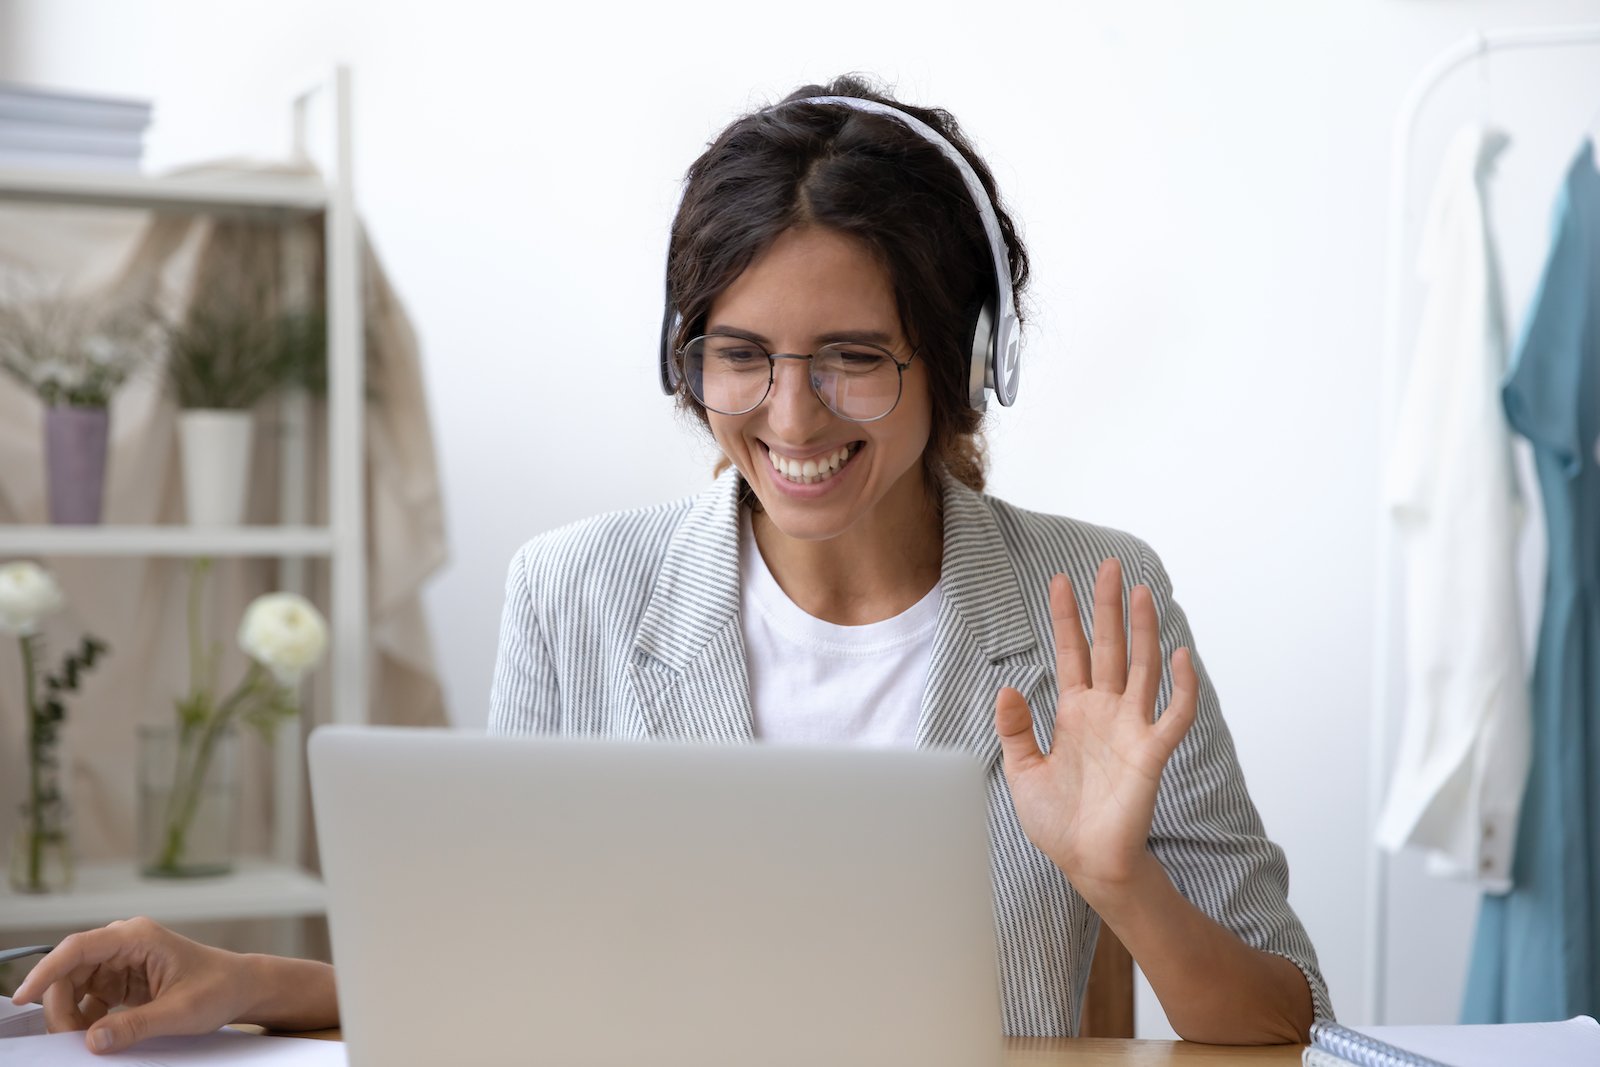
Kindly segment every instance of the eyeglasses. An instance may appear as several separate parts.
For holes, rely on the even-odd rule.
[[[679,350],[680,367],[691,394],[708,409],[727,415],[742,415],[758,407],[772,389],[777,359],[808,360],[810,385],[818,398],[836,416],[852,422],[872,422],[886,417],[899,404],[903,375],[916,353],[901,363],[886,348],[867,342],[841,342],[824,345],[812,354],[770,354],[758,343],[740,336],[715,334],[693,338]]]

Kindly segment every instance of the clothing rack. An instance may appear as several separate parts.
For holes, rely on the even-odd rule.
[[[1399,390],[1398,372],[1403,357],[1402,318],[1406,208],[1414,136],[1420,112],[1439,85],[1457,68],[1500,50],[1600,45],[1600,23],[1576,25],[1496,29],[1470,35],[1445,48],[1426,65],[1411,84],[1396,115],[1392,130],[1384,311],[1384,341],[1379,400],[1380,457],[1387,457],[1391,447]],[[1393,622],[1390,609],[1395,568],[1392,528],[1385,501],[1380,497],[1378,512],[1378,552],[1373,697],[1369,739],[1368,842],[1385,798],[1391,759],[1389,739],[1393,724],[1391,689]],[[1388,935],[1388,856],[1373,844],[1366,888],[1366,1019],[1373,1024],[1384,1024],[1386,987],[1384,946]]]

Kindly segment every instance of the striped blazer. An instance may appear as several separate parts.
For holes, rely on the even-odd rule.
[[[490,732],[729,742],[751,741],[753,730],[739,612],[739,476],[731,469],[704,493],[684,501],[589,519],[535,538],[519,551],[511,564],[492,694]],[[1127,534],[1073,520],[1025,511],[951,481],[944,488],[943,594],[918,730],[918,745],[963,747],[989,767],[989,818],[1004,1028],[1011,1035],[1074,1034],[1100,921],[1057,868],[1025,837],[1011,803],[992,722],[994,697],[1002,685],[1022,691],[1034,709],[1041,745],[1048,746],[1057,695],[1046,589],[1052,573],[1066,572],[1077,589],[1091,589],[1100,560],[1115,555],[1129,584],[1148,584],[1160,616],[1164,668],[1157,708],[1164,709],[1171,693],[1170,654],[1193,640],[1160,561],[1145,543]],[[1288,871],[1282,851],[1267,838],[1248,792],[1212,685],[1195,655],[1201,685],[1197,719],[1163,774],[1148,844],[1183,895],[1247,943],[1290,959],[1306,974],[1317,1016],[1333,1014],[1313,947],[1286,899]],[[1080,605],[1087,633],[1092,603]]]

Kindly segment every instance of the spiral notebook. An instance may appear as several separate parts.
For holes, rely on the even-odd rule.
[[[1326,1019],[1318,1019],[1311,1028],[1312,1045],[1303,1051],[1302,1067],[1476,1067],[1501,1067],[1506,1064],[1538,1064],[1548,1067],[1600,1064],[1600,1023],[1586,1015],[1563,1021],[1488,1025],[1347,1027]]]

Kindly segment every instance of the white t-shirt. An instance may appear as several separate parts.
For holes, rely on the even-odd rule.
[[[787,597],[769,570],[757,547],[748,511],[741,511],[741,615],[756,739],[784,743],[846,743],[914,747],[942,592],[939,582],[916,604],[891,619],[859,626],[838,625],[810,616]]]

